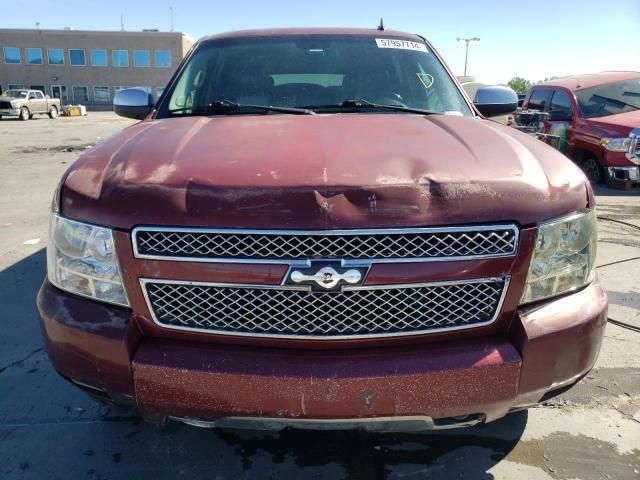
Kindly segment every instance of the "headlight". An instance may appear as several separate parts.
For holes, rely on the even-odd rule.
[[[527,303],[551,297],[574,290],[586,285],[592,281],[595,275],[596,233],[596,219],[595,210],[591,210],[574,214],[557,220],[539,225],[534,252],[531,262],[521,303]]]
[[[617,152],[628,152],[631,145],[632,139],[628,137],[623,138],[603,138],[600,142],[602,146],[606,149],[610,151]]]
[[[67,219],[54,213],[51,217],[50,233],[47,254],[48,277],[50,282],[57,287],[69,292],[107,302],[125,306],[129,305],[123,286],[114,247],[113,236],[110,229]]]

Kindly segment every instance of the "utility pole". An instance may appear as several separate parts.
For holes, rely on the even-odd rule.
[[[464,70],[464,76],[468,75],[467,74],[467,67],[468,57],[469,43],[472,42],[479,42],[480,38],[476,37],[468,38],[464,38],[458,37],[457,40],[458,42],[463,41],[466,43],[465,59]]]

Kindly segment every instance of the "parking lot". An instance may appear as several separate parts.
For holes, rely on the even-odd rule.
[[[517,413],[485,426],[440,433],[412,434],[375,434],[363,432],[324,432],[289,430],[278,433],[224,430],[201,430],[174,423],[162,428],[142,421],[132,412],[112,409],[95,403],[63,380],[51,368],[43,345],[34,301],[45,272],[45,251],[51,195],[62,173],[85,149],[132,122],[103,111],[83,117],[51,119],[43,117],[24,122],[12,119],[0,121],[0,300],[0,479],[140,478],[166,479],[185,478],[321,478],[409,479],[444,478],[485,479],[497,478],[548,479],[640,479],[640,189],[621,191],[598,186],[599,243],[597,264],[610,298],[609,318],[636,327],[636,330],[609,323],[597,366],[577,387],[537,408]]]

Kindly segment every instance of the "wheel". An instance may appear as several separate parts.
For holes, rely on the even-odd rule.
[[[19,117],[20,120],[25,121],[30,119],[31,117],[30,113],[27,107],[21,107]]]
[[[52,106],[48,114],[51,119],[56,119],[58,116],[58,111],[57,107],[53,106]]]
[[[0,115],[0,121],[2,119],[2,115]]]
[[[604,183],[605,178],[603,169],[599,162],[595,157],[590,155],[584,158],[583,165],[583,169],[591,183],[596,184]]]

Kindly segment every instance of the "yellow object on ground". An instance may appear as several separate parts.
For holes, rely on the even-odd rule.
[[[80,107],[68,107],[65,111],[65,115],[68,116],[79,116],[81,115],[81,111]]]

